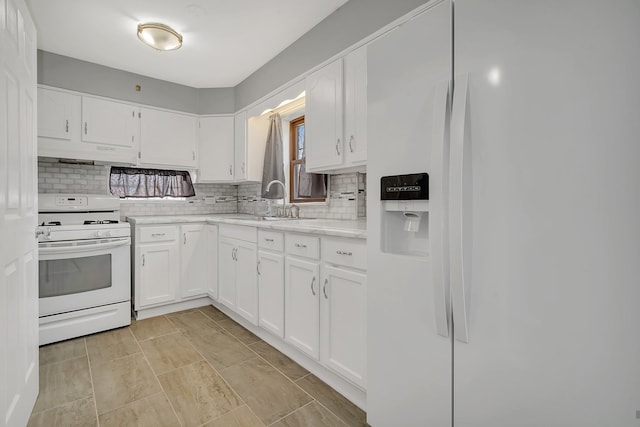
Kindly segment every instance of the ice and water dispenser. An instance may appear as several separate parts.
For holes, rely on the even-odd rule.
[[[418,173],[402,175],[386,176],[381,178],[382,236],[382,251],[403,255],[424,256],[428,255],[429,247],[428,235],[429,207],[429,177],[427,173]]]

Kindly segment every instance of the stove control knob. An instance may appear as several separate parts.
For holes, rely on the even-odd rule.
[[[105,235],[106,237],[110,237],[112,236],[112,232],[110,231],[106,231]]]
[[[99,237],[103,237],[103,233],[100,231],[96,231],[95,234],[95,236],[99,238]]]

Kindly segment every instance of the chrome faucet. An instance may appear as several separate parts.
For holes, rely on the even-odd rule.
[[[284,213],[285,205],[285,200],[286,188],[284,183],[279,180],[272,180],[267,184],[266,191],[269,191],[270,187],[275,183],[276,183],[281,185],[283,190],[282,202],[282,214],[284,217],[285,211]],[[276,216],[280,216],[278,214],[278,207],[276,207]]]

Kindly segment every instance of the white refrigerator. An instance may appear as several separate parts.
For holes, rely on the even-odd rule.
[[[367,49],[368,143],[367,198],[368,231],[367,348],[367,415],[371,427],[468,426],[640,426],[640,2],[636,0],[595,1],[447,0],[429,2],[417,16],[374,41]],[[429,199],[426,203],[381,201],[383,176],[429,173]]]

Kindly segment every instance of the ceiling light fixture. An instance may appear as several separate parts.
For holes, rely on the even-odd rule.
[[[157,50],[164,51],[176,50],[182,46],[182,35],[177,32],[168,26],[160,23],[145,23],[138,25],[137,35],[142,42]]]

